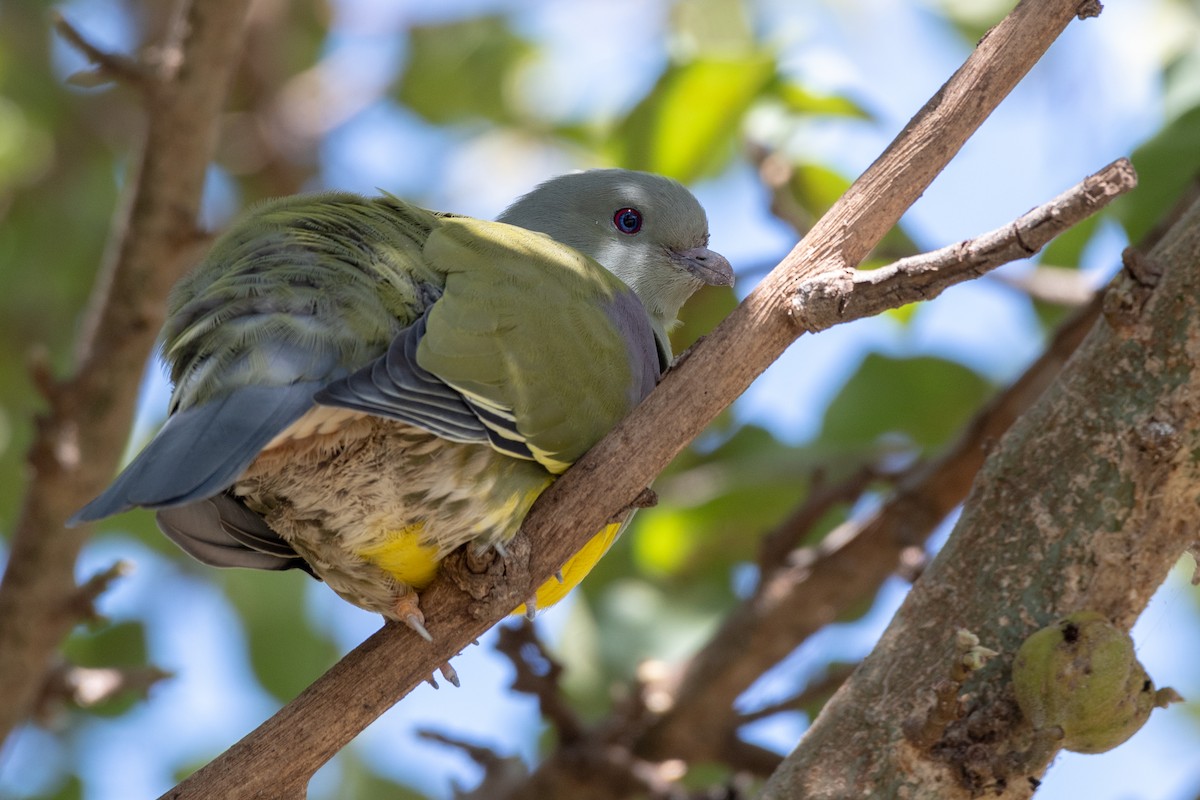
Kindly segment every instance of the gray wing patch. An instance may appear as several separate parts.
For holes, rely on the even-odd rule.
[[[417,348],[426,331],[427,310],[414,324],[400,331],[392,341],[386,353],[351,375],[328,384],[313,397],[318,404],[345,408],[401,421],[455,442],[489,444],[499,451],[517,458],[534,460],[516,427],[515,420],[478,405],[416,362]]]
[[[650,324],[648,316],[639,298],[631,290],[616,295],[606,309],[608,317],[625,344],[631,375],[628,400],[629,408],[636,406],[654,389],[661,375],[670,365],[670,340],[662,340]]]
[[[222,398],[184,409],[171,415],[155,437],[104,493],[85,506],[68,521],[68,526],[96,520],[136,507],[163,508],[182,505],[213,496],[230,486],[275,436],[294,422],[313,406],[313,394],[321,387],[322,382],[310,381],[283,386],[252,386],[239,388]]]
[[[268,526],[262,518],[250,510],[237,498],[225,491],[209,498],[179,506],[161,509],[156,513],[156,520],[161,531],[189,555],[203,563],[218,567],[241,567],[268,570],[302,569],[313,575],[309,565],[293,548]]]

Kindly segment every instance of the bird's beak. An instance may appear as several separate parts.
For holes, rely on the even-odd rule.
[[[732,267],[726,258],[720,254],[705,247],[698,247],[678,252],[671,254],[681,267],[707,285],[732,287],[734,282],[734,276]]]

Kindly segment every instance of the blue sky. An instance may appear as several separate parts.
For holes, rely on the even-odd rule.
[[[337,0],[336,29],[325,54],[337,67],[337,94],[361,106],[322,146],[319,185],[368,192],[381,188],[441,208],[489,217],[544,176],[583,166],[569,151],[537,148],[506,134],[436,129],[382,98],[382,87],[404,54],[396,32],[415,22],[497,7],[514,10],[522,30],[551,44],[523,79],[545,113],[563,117],[619,113],[644,93],[667,58],[664,4],[639,0],[544,2]],[[267,716],[276,705],[252,680],[234,612],[198,568],[183,567],[123,540],[109,538],[89,546],[79,570],[85,576],[121,557],[136,562],[137,570],[102,599],[102,610],[114,619],[146,619],[153,661],[179,674],[122,719],[90,722],[59,738],[29,727],[0,756],[0,798],[44,790],[56,766],[76,759],[85,777],[87,800],[156,796],[173,784],[173,771],[211,757]],[[1155,26],[1168,2],[1109,3],[1100,19],[1074,24],[906,216],[907,229],[924,247],[938,247],[1001,225],[1132,149],[1161,124],[1165,110],[1156,49],[1170,43],[1170,29]],[[968,53],[963,43],[920,3],[862,0],[829,5],[762,0],[756,22],[790,69],[812,87],[847,94],[877,115],[875,124],[814,122],[794,132],[788,146],[853,176],[865,168]],[[1014,378],[1038,352],[1043,340],[1023,298],[985,279],[953,290],[922,309],[907,329],[887,319],[866,320],[800,340],[737,403],[739,418],[765,424],[786,440],[801,441],[815,432],[830,398],[867,352],[941,355],[960,361],[999,382]],[[454,751],[414,740],[412,730],[424,726],[533,758],[540,723],[533,702],[507,692],[510,667],[492,653],[487,639],[455,660],[464,688],[419,689],[359,738],[359,751],[378,769],[438,798],[448,796],[452,779],[470,784],[478,772]],[[1038,797],[1169,799],[1195,796],[1200,766],[1189,768],[1200,739],[1190,715],[1178,708],[1155,715],[1142,733],[1112,754],[1061,757]],[[767,214],[765,198],[751,170],[743,166],[695,188],[711,219],[713,244],[737,266],[774,263],[792,246],[791,232]],[[1200,679],[1190,667],[1200,650],[1194,591],[1177,575],[1157,596],[1135,630],[1140,654],[1157,683],[1200,697]],[[895,581],[865,620],[821,633],[785,662],[775,675],[802,673],[831,651],[850,659],[866,653],[901,598],[903,587]],[[313,584],[304,610],[347,651],[377,628],[377,621]],[[104,44],[127,45],[130,34],[108,0],[76,0],[66,6],[74,22]],[[546,634],[588,640],[587,611],[568,601],[539,618]],[[162,417],[167,389],[160,368],[149,368],[138,430],[147,431]],[[1115,268],[1124,239],[1110,231],[1088,252],[1087,271],[1098,284]],[[805,722],[796,715],[755,727],[756,740],[785,752],[793,745]],[[241,201],[214,171],[205,212],[212,223],[222,222]],[[338,783],[337,763],[317,777],[316,796]],[[72,54],[59,52],[64,73],[73,70]],[[774,122],[765,116],[750,122],[768,131]],[[754,690],[770,694],[771,677]]]

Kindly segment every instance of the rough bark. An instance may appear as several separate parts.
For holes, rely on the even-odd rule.
[[[901,478],[893,495],[873,515],[846,523],[814,547],[793,553],[790,559],[765,572],[758,590],[728,616],[717,633],[685,666],[674,687],[667,688],[671,701],[639,737],[634,751],[646,758],[718,758],[737,737],[737,728],[746,721],[734,712],[734,701],[764,673],[829,622],[840,618],[877,592],[879,587],[901,567],[906,548],[921,548],[940,522],[965,498],[989,448],[1041,395],[1099,317],[1099,298],[1062,327],[1046,351],[1018,380],[980,411],[956,443],[938,458],[915,467]]]
[[[1129,251],[1125,269],[1106,296],[1104,314],[1058,379],[1003,438],[984,466],[951,538],[914,587],[873,653],[835,696],[768,785],[763,798],[922,797],[1029,797],[1045,760],[1024,763],[1031,732],[1014,704],[1008,675],[1013,654],[1029,633],[1067,613],[1085,609],[1097,610],[1128,630],[1180,555],[1196,540],[1196,509],[1200,496],[1200,249],[1200,204],[1196,204],[1145,258]],[[900,724],[928,713],[933,688],[949,669],[955,628],[965,627],[1002,654],[966,684],[966,716],[948,727],[938,744],[921,749],[904,740]]]

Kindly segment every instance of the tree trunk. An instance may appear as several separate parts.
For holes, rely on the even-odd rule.
[[[1197,502],[1200,495],[1200,203],[1196,203],[1146,257],[1127,250],[1124,269],[1107,292],[1105,313],[1058,379],[1000,441],[981,472],[951,538],[914,587],[873,653],[834,697],[764,791],[763,798],[926,797],[1030,797],[1049,754],[1030,759],[1031,730],[1014,702],[1010,681],[1012,657],[1023,640],[1035,630],[1072,611],[1097,610],[1128,630],[1179,557],[1196,539]],[[957,628],[966,628],[1001,654],[962,686],[963,717],[947,726],[938,743],[923,747],[906,740],[902,726],[928,718],[934,687],[950,673]]]

